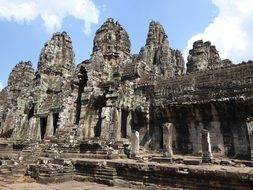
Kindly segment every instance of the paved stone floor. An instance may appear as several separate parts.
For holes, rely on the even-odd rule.
[[[69,182],[59,183],[55,183],[46,185],[35,183],[36,182],[31,183],[23,182],[25,183],[18,182],[10,184],[1,184],[0,182],[0,189],[3,190],[130,190],[130,188],[114,187],[110,187],[105,185],[94,183],[86,182],[68,181]]]

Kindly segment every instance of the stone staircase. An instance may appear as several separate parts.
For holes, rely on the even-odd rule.
[[[0,145],[0,160],[2,164],[0,167],[0,180],[6,180],[13,182],[18,178],[26,175],[30,176],[40,183],[60,182],[74,179],[82,181],[84,180],[107,184],[108,185],[112,185],[116,175],[115,169],[102,164],[103,160],[109,160],[113,159],[126,158],[126,148],[129,142],[125,142],[124,140],[112,144],[95,138],[83,141],[78,141],[71,138],[46,137],[42,142],[30,141],[9,141],[11,142],[3,141]],[[67,135],[71,134],[74,135],[74,129],[66,133],[62,130],[57,135]],[[80,161],[82,166],[79,167]],[[99,159],[99,163],[95,161]],[[85,163],[86,160],[88,164]]]
[[[73,166],[71,161],[67,159],[53,158],[40,157],[39,159],[38,157],[38,161],[36,164],[32,164],[28,165],[27,172],[27,174],[33,178],[38,182],[46,184],[47,183],[60,182],[72,180],[74,173],[75,168]]]
[[[113,183],[117,177],[117,173],[115,168],[109,167],[107,166],[105,162],[103,163],[102,164],[100,160],[96,160],[82,159],[83,160],[78,159],[76,160],[72,160],[72,162],[76,169],[74,177],[75,180],[80,181],[89,181],[106,184],[109,185],[113,185]]]
[[[111,144],[105,141],[102,141],[96,138],[94,138],[89,140],[83,141],[80,144],[80,157],[82,158],[101,159],[112,159],[127,158],[127,146],[125,146],[130,144],[124,141],[120,141],[116,142],[113,144]]]
[[[126,155],[124,153],[124,142],[119,142],[112,145],[100,140],[96,138],[91,139],[79,142],[72,141],[72,143],[68,143],[60,139],[50,138],[52,139],[44,139],[44,146],[41,150],[40,155],[36,164],[28,164],[27,174],[33,178],[37,181],[42,183],[57,182],[65,181],[74,179],[82,181],[92,181],[109,185],[112,185],[116,175],[115,169],[101,164],[104,160],[108,160],[121,158],[126,158]],[[98,162],[95,160],[99,160]]]
[[[0,150],[0,181],[10,181],[10,182],[14,180],[13,172],[15,168],[18,163],[19,157],[19,151],[14,150],[13,147],[13,141],[5,139],[1,139]]]
[[[75,138],[75,136],[77,132],[77,126],[73,125],[75,126],[66,126],[59,129],[58,128],[56,134],[55,139],[57,139],[62,142],[69,143],[74,143],[78,141]]]
[[[6,140],[2,140],[1,144],[0,145],[0,159],[1,163],[0,168],[0,180],[12,182],[16,180],[20,177],[23,177],[26,173],[27,165],[29,164],[36,163],[38,157],[41,151],[41,148],[37,145],[39,144],[30,143],[30,145],[26,146],[27,142],[12,142],[6,143]]]
[[[122,154],[125,156],[128,149],[128,142],[124,140],[110,144],[95,138],[88,140],[79,142],[73,141],[72,143],[57,139],[53,138],[44,139],[43,142],[27,142],[1,141],[0,146],[0,182],[9,183],[14,183],[17,179],[21,179],[26,175],[32,177],[26,179],[35,180],[41,183],[63,182],[71,180],[96,182],[109,185],[134,186],[140,186],[140,189],[152,189],[159,189],[160,185],[166,187],[170,186],[182,188],[189,187],[193,188],[206,189],[209,187],[214,187],[214,189],[230,189],[231,185],[226,185],[232,183],[235,189],[252,189],[253,179],[252,168],[246,166],[233,168],[229,165],[222,165],[223,164],[230,164],[222,159],[220,165],[199,165],[199,161],[194,158],[188,157],[187,160],[177,157],[173,158],[173,164],[163,157],[146,155],[146,157],[140,157],[141,160],[132,159],[126,160],[112,158],[120,158]],[[144,160],[147,156],[151,160]]]

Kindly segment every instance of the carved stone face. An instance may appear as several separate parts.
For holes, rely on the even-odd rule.
[[[194,42],[193,47],[194,48],[189,51],[188,62],[187,67],[188,72],[191,72],[204,70],[209,68],[213,68],[220,67],[221,65],[221,60],[217,50],[216,50],[215,46],[212,46],[210,42],[204,42],[201,40],[198,41]]]
[[[197,68],[195,69],[199,70],[203,70],[207,68],[208,66],[208,53],[202,49],[198,49],[197,51],[196,49],[196,53],[195,51],[193,57],[192,55],[192,60],[194,61]]]
[[[118,58],[130,53],[130,41],[127,33],[121,26],[118,22],[114,22],[112,19],[108,19],[97,31],[94,40],[94,46],[93,53],[98,51],[102,52],[103,55],[105,60],[107,64],[114,65],[119,63]]]

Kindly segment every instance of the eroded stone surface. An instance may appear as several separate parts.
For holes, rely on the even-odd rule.
[[[187,72],[193,72],[205,70],[209,69],[218,68],[229,65],[233,64],[232,63],[231,61],[227,59],[222,61],[216,48],[214,45],[211,45],[211,42],[207,41],[208,42],[204,42],[201,40],[194,42],[193,47],[189,52],[189,55],[187,59],[188,60],[187,65]]]
[[[27,119],[29,110],[31,106],[32,97],[31,92],[33,86],[33,82],[35,77],[31,62],[24,62],[22,61],[16,65],[10,74],[8,81],[8,87],[2,91],[5,101],[2,106],[2,110],[1,132],[4,136],[9,137],[13,134],[13,137],[24,137],[27,130]]]
[[[146,44],[141,50],[139,54],[138,60],[143,61],[154,71],[157,76],[161,76],[170,77],[183,74],[184,70],[184,61],[182,55],[180,51],[171,49],[169,46],[168,37],[162,25],[158,22],[152,21],[149,26],[148,36],[147,37]]]

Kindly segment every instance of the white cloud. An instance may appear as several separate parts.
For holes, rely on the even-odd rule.
[[[220,53],[222,59],[230,58],[234,63],[238,63],[244,60],[246,61],[253,58],[253,51],[252,53],[253,45],[253,0],[212,0],[213,4],[217,6],[219,10],[218,14],[211,23],[207,26],[203,32],[195,35],[190,38],[184,51],[185,58],[188,54],[188,52],[192,47],[193,42],[197,40],[202,39],[205,41],[211,41],[216,47]]]
[[[49,32],[53,32],[61,28],[64,18],[68,16],[71,16],[84,22],[84,26],[83,24],[85,34],[89,34],[91,30],[91,24],[97,24],[99,17],[99,10],[95,5],[92,0],[10,0],[0,0],[0,18],[9,21],[14,21],[20,23],[20,24],[25,23],[29,23],[34,20],[40,17],[43,21],[46,28]]]
[[[0,82],[0,92],[3,88],[3,84],[4,83]]]

